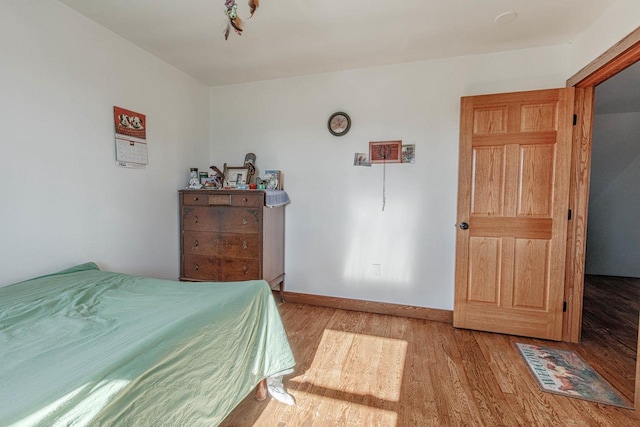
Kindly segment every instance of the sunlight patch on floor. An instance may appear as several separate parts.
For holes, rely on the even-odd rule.
[[[398,402],[400,398],[401,387],[407,348],[407,341],[375,336],[325,329],[315,357],[309,369],[302,375],[291,380],[345,393],[372,397],[390,402]]]

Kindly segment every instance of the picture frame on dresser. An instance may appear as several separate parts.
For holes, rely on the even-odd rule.
[[[248,184],[247,180],[249,172],[249,168],[243,167],[227,167],[225,164],[224,177],[225,175],[226,186],[230,188],[235,188],[239,185]]]
[[[275,170],[269,169],[264,171],[263,179],[266,181],[266,189],[271,190],[282,190],[282,183],[281,174],[280,170]]]

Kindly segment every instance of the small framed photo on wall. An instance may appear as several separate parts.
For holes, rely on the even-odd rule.
[[[413,144],[409,144],[407,145],[402,145],[402,163],[414,163],[415,161],[415,145]]]
[[[355,153],[354,156],[354,166],[371,166],[371,164],[369,161],[369,157],[367,153]]]

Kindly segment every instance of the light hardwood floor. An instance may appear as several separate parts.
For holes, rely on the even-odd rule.
[[[285,379],[285,385],[297,402],[295,406],[287,406],[272,399],[259,403],[251,396],[244,400],[224,422],[223,426],[267,426],[271,427],[336,426],[564,426],[640,426],[640,415],[634,411],[541,392],[514,346],[515,342],[546,344],[568,349],[578,349],[581,345],[548,342],[511,336],[456,329],[446,323],[286,303],[280,305],[281,314],[297,361],[296,371]]]

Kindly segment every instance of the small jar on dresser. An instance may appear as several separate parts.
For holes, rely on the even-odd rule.
[[[202,281],[225,282],[261,279],[267,281],[272,288],[278,287],[282,301],[284,294],[284,206],[269,208],[265,204],[265,192],[258,190],[180,190],[181,267],[180,280],[187,281]]]

